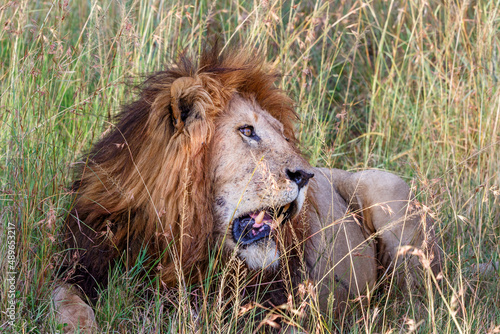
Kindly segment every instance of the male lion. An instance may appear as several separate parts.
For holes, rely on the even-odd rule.
[[[207,263],[209,245],[223,245],[226,257],[236,254],[250,270],[259,271],[270,277],[290,266],[295,268],[282,275],[286,285],[296,286],[305,279],[315,282],[318,299],[323,311],[332,297],[336,308],[349,299],[360,296],[376,284],[380,265],[389,270],[403,263],[411,268],[419,267],[419,258],[408,254],[422,254],[431,261],[429,268],[436,272],[441,262],[431,222],[413,203],[409,188],[400,178],[387,172],[372,170],[354,173],[339,170],[312,167],[299,152],[294,131],[295,114],[292,100],[273,84],[278,76],[263,62],[242,51],[231,51],[221,55],[216,48],[203,53],[197,64],[184,57],[175,65],[151,76],[143,83],[138,100],[123,108],[116,126],[97,143],[85,159],[73,188],[76,195],[73,207],[65,223],[73,278],[53,292],[59,322],[68,324],[65,331],[70,332],[79,327],[90,332],[95,325],[93,310],[82,300],[84,293],[90,300],[97,298],[97,286],[105,287],[110,269],[119,261],[132,266],[144,248],[155,267],[165,286],[176,286],[180,273],[192,282],[202,277]],[[269,297],[273,305],[284,302],[287,298],[284,287]],[[413,249],[405,256],[400,250]]]

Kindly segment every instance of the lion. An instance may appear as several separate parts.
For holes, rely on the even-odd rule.
[[[72,188],[76,197],[65,224],[66,240],[71,278],[57,288],[53,295],[58,321],[67,324],[65,331],[69,333],[78,329],[91,333],[97,326],[92,308],[84,300],[96,300],[99,288],[106,287],[109,272],[119,263],[132,268],[142,250],[146,250],[150,264],[165,286],[176,286],[180,276],[194,283],[202,279],[207,267],[209,247],[222,247],[226,258],[234,255],[249,269],[274,278],[286,267],[293,267],[281,289],[268,298],[274,306],[286,302],[285,285],[295,287],[306,278],[314,283],[321,310],[326,311],[333,297],[334,309],[374,288],[381,274],[405,267],[413,274],[420,268],[437,273],[441,260],[432,220],[415,200],[408,186],[400,177],[385,171],[369,170],[353,173],[336,169],[312,167],[299,150],[294,126],[298,119],[292,98],[274,84],[280,75],[261,59],[243,48],[222,52],[216,47],[203,52],[197,62],[183,55],[177,63],[148,77],[141,86],[138,99],[124,107],[115,126],[104,135],[84,158]],[[401,285],[407,276],[395,273]]]

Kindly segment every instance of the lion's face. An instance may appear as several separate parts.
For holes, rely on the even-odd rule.
[[[308,181],[313,175],[311,166],[307,163],[284,135],[282,123],[273,117],[253,100],[236,95],[229,103],[226,112],[217,119],[214,139],[212,143],[212,156],[210,169],[213,173],[215,231],[228,251],[236,251],[239,257],[252,269],[275,268],[278,264],[279,252],[274,238],[280,227],[299,213],[304,202]]]

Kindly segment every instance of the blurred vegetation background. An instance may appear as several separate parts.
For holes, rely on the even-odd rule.
[[[381,291],[366,308],[355,311],[339,324],[330,317],[311,311],[309,316],[282,316],[306,332],[399,333],[500,333],[500,286],[497,268],[487,276],[475,273],[473,268],[498,261],[500,249],[500,90],[500,1],[427,0],[387,1],[348,0],[328,1],[243,0],[199,1],[130,0],[76,1],[4,0],[0,5],[0,269],[7,273],[7,223],[16,225],[16,321],[13,329],[6,316],[8,284],[5,278],[0,283],[0,331],[7,333],[52,333],[59,329],[53,322],[54,311],[49,298],[63,251],[58,245],[60,229],[70,206],[71,166],[109,126],[122,104],[135,98],[132,86],[140,82],[142,74],[162,69],[181,52],[196,55],[206,43],[218,39],[226,45],[245,45],[266,57],[283,75],[279,83],[294,99],[301,121],[296,125],[303,151],[313,165],[355,170],[375,167],[392,171],[406,179],[435,218],[446,257],[445,269],[438,285],[402,300],[389,291]],[[251,332],[261,324],[262,317],[241,325],[237,310],[246,301],[233,300],[234,310],[225,310],[227,300],[207,290],[190,292],[153,292],[154,298],[145,298],[133,274],[116,274],[96,306],[97,319],[105,333],[214,332]]]

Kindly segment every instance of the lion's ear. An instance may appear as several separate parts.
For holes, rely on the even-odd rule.
[[[203,91],[200,79],[199,78],[189,77],[182,77],[177,79],[172,83],[170,91],[171,95],[171,102],[172,114],[174,122],[174,126],[179,130],[183,128],[189,117],[202,118],[203,110],[200,110],[199,106],[200,98],[202,99],[199,93]]]

